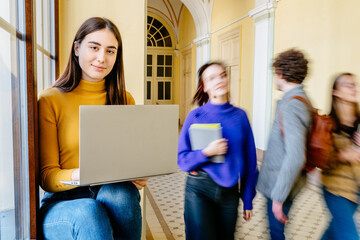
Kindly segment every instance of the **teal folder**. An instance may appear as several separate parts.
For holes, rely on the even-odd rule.
[[[218,124],[192,124],[189,129],[189,133],[192,150],[201,150],[208,146],[211,142],[222,138],[222,127]],[[225,159],[224,155],[218,155],[211,157],[211,162],[218,163],[222,163],[226,160]]]

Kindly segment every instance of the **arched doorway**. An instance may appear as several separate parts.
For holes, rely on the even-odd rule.
[[[174,56],[175,43],[173,35],[170,28],[165,21],[155,14],[148,13],[147,22],[147,52],[146,85],[146,104],[173,104],[174,100],[174,65],[175,61]]]

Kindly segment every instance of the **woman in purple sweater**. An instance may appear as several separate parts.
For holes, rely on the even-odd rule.
[[[178,164],[181,170],[189,172],[186,182],[185,197],[185,209],[184,213],[186,230],[186,239],[204,239],[208,240],[217,239],[225,240],[234,239],[234,235],[238,212],[239,197],[241,197],[244,207],[244,220],[249,221],[252,215],[252,201],[256,194],[255,189],[258,174],[254,141],[250,125],[245,111],[234,106],[229,103],[229,81],[225,68],[221,63],[213,62],[203,65],[198,72],[199,81],[197,91],[193,99],[193,103],[197,103],[200,107],[190,112],[185,121],[179,138],[178,157]],[[189,135],[189,127],[194,123],[198,124],[221,123],[223,138],[212,142],[202,150],[192,150]],[[211,162],[211,156],[224,155],[225,161],[221,163]]]

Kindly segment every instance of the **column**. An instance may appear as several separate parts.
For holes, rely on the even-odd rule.
[[[194,43],[195,43],[197,47],[196,50],[196,70],[197,70],[204,64],[210,61],[210,34],[206,34],[194,39]]]
[[[253,87],[253,98],[252,121],[252,127],[253,129],[256,147],[261,150],[265,150],[267,145],[268,137],[270,131],[271,125],[272,101],[272,68],[271,66],[273,57],[274,33],[274,11],[276,7],[276,1],[270,0],[268,1],[258,1],[259,5],[253,10],[249,12],[249,16],[255,19],[255,39],[254,62]]]

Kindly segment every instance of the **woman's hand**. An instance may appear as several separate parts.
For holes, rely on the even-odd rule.
[[[345,162],[356,163],[360,162],[360,152],[358,151],[353,147],[347,147],[339,152],[339,159]]]
[[[144,187],[146,186],[148,179],[149,178],[145,178],[141,179],[133,180],[131,182],[136,186],[138,190],[140,190]]]
[[[244,210],[243,213],[243,219],[248,222],[249,221],[250,221],[253,215],[252,210]]]
[[[80,179],[80,175],[79,168],[75,169],[74,170],[72,173],[71,178],[72,181],[79,181]]]
[[[216,140],[212,142],[205,148],[202,151],[205,156],[210,157],[217,155],[223,155],[227,153],[228,146],[227,139],[223,138],[222,139]]]

